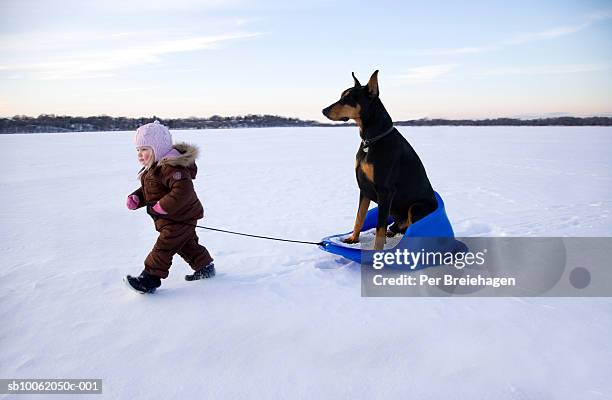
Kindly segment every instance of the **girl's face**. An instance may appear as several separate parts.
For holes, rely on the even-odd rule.
[[[151,164],[153,157],[153,150],[149,147],[136,147],[138,160],[139,161],[141,165],[146,166]]]

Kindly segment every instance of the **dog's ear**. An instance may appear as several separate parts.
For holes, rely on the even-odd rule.
[[[361,85],[357,78],[356,77],[354,73],[355,72],[352,72],[352,76],[354,80],[354,87],[361,87]]]
[[[367,85],[368,90],[371,97],[377,97],[379,94],[378,80],[377,76],[379,71],[377,69],[371,76]]]

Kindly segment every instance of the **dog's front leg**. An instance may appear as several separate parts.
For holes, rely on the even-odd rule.
[[[387,225],[390,211],[390,207],[393,195],[387,191],[383,190],[377,190],[378,194],[378,214],[376,232],[375,239],[374,250],[383,250],[386,242]]]
[[[359,242],[359,236],[364,223],[370,202],[370,199],[365,196],[361,191],[360,193],[359,206],[353,231],[352,235],[348,238],[344,239],[345,243],[353,244]]]

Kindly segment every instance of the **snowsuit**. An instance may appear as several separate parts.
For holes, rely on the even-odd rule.
[[[203,208],[195,192],[192,180],[196,178],[197,170],[195,163],[198,153],[197,148],[189,144],[181,143],[173,146],[181,155],[173,158],[165,158],[155,163],[140,175],[141,187],[132,193],[139,197],[139,208],[147,205],[147,211],[153,218],[159,236],[153,248],[145,260],[145,270],[152,275],[162,278],[167,278],[174,254],[178,254],[195,270],[207,265],[214,261],[206,248],[198,243],[195,227],[174,222],[169,220],[179,221],[193,225],[203,216]],[[169,214],[165,215],[158,215],[150,207],[159,201],[160,206]]]

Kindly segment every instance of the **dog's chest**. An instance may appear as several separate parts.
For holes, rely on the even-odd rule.
[[[375,199],[375,191],[374,184],[376,173],[374,165],[366,154],[360,151],[357,155],[356,160],[355,169],[358,185],[361,191],[365,192],[370,198]]]

